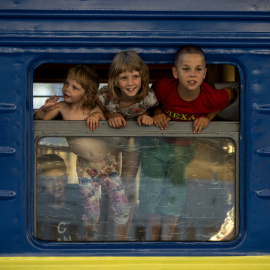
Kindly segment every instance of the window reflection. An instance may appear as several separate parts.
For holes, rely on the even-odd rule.
[[[214,137],[210,138],[140,137],[75,137],[44,137],[37,143],[36,174],[36,237],[41,240],[50,241],[227,241],[235,238],[235,215],[236,159],[235,142],[230,138],[224,138]],[[66,167],[62,171],[57,168],[57,162],[50,161],[52,172],[43,172],[39,164],[44,155],[55,155],[62,158]],[[60,207],[69,203],[68,212]],[[65,203],[61,197],[64,189]]]
[[[37,158],[37,194],[36,209],[37,207],[36,220],[37,224],[36,229],[36,237],[41,240],[48,241],[79,241],[83,240],[83,229],[82,218],[84,211],[81,202],[81,195],[77,184],[68,184],[67,168],[64,159],[57,155],[53,154],[46,154]]]

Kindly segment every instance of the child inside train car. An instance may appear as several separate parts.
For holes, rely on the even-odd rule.
[[[99,81],[98,76],[96,72],[91,66],[83,65],[78,65],[68,69],[67,76],[62,89],[63,97],[64,101],[58,102],[59,98],[55,95],[47,99],[44,104],[34,115],[34,120],[51,120],[55,118],[60,115],[63,120],[86,120],[88,125],[91,121],[91,125],[95,124],[99,120],[106,120],[102,112],[95,102],[95,98],[99,85]],[[98,119],[97,121],[93,121],[94,117]]]
[[[98,233],[98,224],[100,216],[100,212],[99,191],[100,185],[104,186],[111,200],[111,206],[114,213],[114,220],[116,224],[116,240],[120,240],[124,233],[125,226],[129,217],[129,208],[126,195],[119,172],[118,165],[109,145],[105,140],[97,138],[87,137],[66,137],[72,151],[77,155],[77,161],[76,165],[83,201],[86,213],[84,220],[87,240],[91,241],[97,239]],[[67,74],[67,78],[63,86],[63,101],[57,103],[58,99],[54,96],[49,98],[41,108],[35,114],[34,119],[51,120],[60,114],[64,120],[86,120],[87,125],[96,129],[99,120],[106,120],[98,105],[95,104],[95,98],[99,84],[99,80],[96,72],[91,67],[84,65],[79,65],[71,68]]]
[[[68,184],[67,181],[68,177],[67,172],[67,168],[64,160],[60,156],[52,154],[47,154],[37,158],[36,166],[37,172],[37,189],[38,191],[36,195],[36,237],[41,240],[46,241],[84,241],[83,221],[84,209],[82,202],[79,185],[75,184]]]
[[[122,51],[116,54],[110,66],[108,85],[99,91],[97,97],[97,102],[108,120],[110,126],[114,128],[121,128],[126,126],[126,121],[132,120],[136,120],[139,125],[144,125],[148,126],[153,124],[153,119],[150,115],[150,109],[158,105],[158,102],[154,92],[149,86],[149,71],[148,67],[141,58],[135,51],[129,50],[127,51]],[[138,169],[139,164],[138,139],[131,137],[121,137],[115,144],[117,149],[122,152],[122,171],[121,175],[123,180],[128,197],[129,204],[131,209],[129,223],[126,229],[126,238],[128,236],[133,214],[135,203],[135,192],[136,190],[135,179]]]
[[[141,159],[142,170],[139,195],[140,205],[141,211],[148,214],[148,227],[150,231],[149,240],[159,240],[170,241],[185,201],[186,192],[185,173],[185,169],[193,157],[196,150],[196,143],[190,138],[163,138],[154,143],[157,145],[154,147],[142,150]],[[234,96],[234,91],[230,88],[219,90],[212,88],[203,81],[207,72],[205,56],[202,50],[198,46],[189,45],[179,49],[175,56],[174,66],[172,69],[172,76],[163,78],[152,84],[160,104],[155,110],[154,115],[154,124],[161,129],[167,129],[168,125],[168,121],[193,121],[193,133],[200,133],[216,115],[230,103]]]

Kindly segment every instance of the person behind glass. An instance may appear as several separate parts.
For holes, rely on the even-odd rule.
[[[157,99],[153,90],[149,88],[149,71],[148,67],[136,52],[131,50],[119,52],[114,58],[110,66],[108,85],[99,91],[97,97],[97,102],[103,112],[108,120],[110,126],[114,128],[121,128],[126,126],[126,122],[130,120],[136,120],[139,125],[146,125],[148,126],[153,124],[153,119],[150,115],[149,109],[158,105]],[[128,197],[131,211],[128,225],[126,229],[126,238],[128,236],[133,214],[135,202],[135,179],[138,169],[139,162],[138,155],[138,143],[136,139],[137,138],[128,137],[120,139],[122,140],[115,144],[121,145],[122,155],[122,177]]]
[[[82,202],[79,186],[75,184],[67,184],[67,168],[64,160],[60,156],[52,154],[47,154],[37,158],[37,183],[36,206],[36,237],[41,240],[46,241],[84,241],[83,222],[84,208]]]
[[[190,138],[165,138],[158,140],[158,145],[154,148],[144,149],[141,158],[142,173],[139,192],[140,210],[148,214],[148,227],[150,231],[149,236],[150,240],[161,240],[170,241],[185,201],[186,192],[185,173],[186,168],[192,159],[196,151],[196,143]],[[234,98],[234,90],[230,88],[219,90],[214,89],[203,81],[207,72],[205,56],[203,52],[198,46],[188,45],[179,49],[175,56],[174,66],[172,69],[172,76],[162,78],[153,84],[153,88],[157,96],[160,105],[155,109],[153,118],[154,124],[162,130],[167,129],[169,121],[193,121],[193,133],[200,133],[217,114],[221,110],[225,108]]]
[[[91,137],[70,137],[66,138],[73,153],[77,155],[76,169],[78,176],[86,214],[84,217],[84,221],[86,240],[92,241],[97,239],[98,235],[98,226],[100,214],[99,189],[100,185],[104,186],[111,199],[111,204],[114,214],[114,220],[116,223],[116,240],[121,240],[124,233],[125,226],[129,217],[129,207],[125,191],[120,177],[117,163],[115,158],[111,153],[111,148],[105,140]],[[99,84],[99,80],[96,72],[91,68],[85,65],[80,65],[72,67],[68,70],[67,77],[63,87],[63,101],[57,103],[58,99],[54,96],[48,99],[42,107],[37,112],[34,117],[36,119],[50,120],[54,118],[60,114],[64,120],[86,120],[87,125],[94,129],[98,127],[98,120],[105,120],[103,113],[95,102],[95,98]]]

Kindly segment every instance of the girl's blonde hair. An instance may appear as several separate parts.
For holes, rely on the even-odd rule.
[[[83,104],[85,108],[93,109],[95,106],[95,99],[99,86],[99,79],[97,73],[93,67],[86,65],[78,65],[73,67],[72,67],[68,70],[67,75],[68,78],[74,79],[77,83],[81,85],[85,92],[86,99],[85,100]]]
[[[129,72],[138,71],[141,77],[141,87],[136,97],[137,101],[141,101],[147,96],[149,89],[149,71],[148,67],[136,52],[131,50],[126,51],[122,51],[117,54],[114,58],[110,66],[109,75],[108,85],[108,89],[114,103],[119,103],[121,99],[121,89],[117,86],[118,82],[118,75],[125,72]]]

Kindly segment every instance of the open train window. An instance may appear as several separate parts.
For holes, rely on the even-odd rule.
[[[34,121],[35,168],[34,221],[34,233],[37,240],[54,242],[65,241],[80,242],[91,241],[123,241],[140,242],[157,241],[194,242],[231,241],[239,234],[239,200],[238,196],[239,174],[239,78],[237,69],[230,65],[208,65],[208,74],[205,81],[219,89],[232,86],[236,91],[236,101],[219,114],[200,135],[192,134],[190,122],[169,122],[168,130],[162,131],[155,127],[139,127],[132,120],[125,129],[118,130],[110,128],[106,121],[102,122],[97,130],[90,132],[82,121]],[[62,81],[70,64],[44,64],[35,70],[33,88],[33,108],[38,109],[47,97],[55,94],[61,96]],[[163,75],[171,74],[170,65],[150,65],[150,84]],[[78,148],[86,152],[96,150],[98,162],[91,162],[75,154]],[[124,176],[123,162],[129,156],[129,169],[137,171],[134,183]],[[160,169],[166,162],[158,163],[164,156],[164,152],[170,153],[165,169],[172,169],[173,173],[166,180]],[[101,84],[107,84],[108,65],[95,65],[101,79]],[[157,196],[165,186],[168,193],[169,202],[162,202],[162,196]],[[151,212],[155,205],[159,205],[158,216]],[[170,216],[176,217],[176,223],[170,220]],[[177,147],[186,141],[186,147]],[[156,230],[158,223],[164,224]],[[110,175],[109,180],[103,175]],[[98,170],[105,173],[97,174]],[[148,202],[146,197],[153,201]]]

